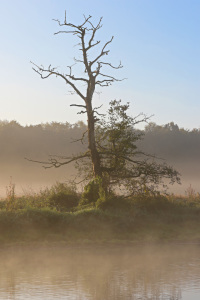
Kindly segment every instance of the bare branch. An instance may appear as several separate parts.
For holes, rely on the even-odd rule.
[[[75,31],[59,31],[54,33],[54,35],[56,35],[62,33],[68,33],[77,34],[81,34],[81,32],[79,31],[73,30]]]
[[[100,54],[92,61],[90,63],[90,67],[102,57],[102,56],[107,55],[108,55],[108,54],[110,50],[104,51],[107,46],[107,45],[111,43],[114,37],[113,35],[112,38],[107,42],[105,44],[102,49]]]
[[[48,78],[51,74],[49,74],[45,76],[41,75],[41,73],[37,70],[34,68],[32,68],[34,71],[40,75],[42,79],[44,79]]]
[[[139,123],[143,123],[146,122],[147,124],[148,120],[150,120],[151,119],[153,115],[152,115],[148,117],[142,113],[139,114],[131,120],[133,120],[133,126],[139,124]],[[138,116],[139,118],[140,116],[144,116],[143,119],[141,119],[137,120]]]
[[[88,22],[92,27],[92,34],[90,39],[88,43],[88,47],[86,48],[86,52],[87,51],[91,48],[99,44],[101,42],[99,41],[98,41],[94,44],[92,44],[92,42],[94,39],[94,37],[96,33],[96,31],[102,27],[102,25],[100,25],[102,20],[102,16],[99,21],[99,22],[95,28],[92,23],[89,21]]]
[[[109,44],[113,41],[114,37],[113,35],[112,37],[109,41],[105,43],[104,47],[102,49],[102,53],[104,51],[108,44]]]
[[[84,63],[84,61],[82,60],[76,59],[75,57],[73,58],[75,62],[79,62]]]
[[[75,81],[83,81],[87,83],[88,83],[88,79],[81,77],[76,77],[73,75],[65,74],[65,76],[70,78],[71,79]]]
[[[123,68],[123,65],[121,64],[121,60],[118,66],[114,66],[110,63],[100,61],[99,64],[103,65],[101,64],[106,65],[107,65],[112,68],[114,69],[118,69]]]
[[[90,15],[87,19],[86,17],[85,20],[81,25],[75,25],[71,23],[67,23],[66,20],[66,13],[65,15],[65,19],[64,23],[61,23],[60,20],[56,19],[54,19],[52,20],[56,22],[60,25],[58,26],[66,26],[70,27],[75,28],[81,31],[82,27],[86,24],[91,17]]]
[[[81,141],[82,145],[83,144],[83,140],[85,136],[85,134],[89,131],[87,130],[81,135],[83,136],[79,139],[74,140],[70,143],[72,143],[76,142]]]
[[[88,15],[90,16],[86,18],[84,14],[84,16],[85,20],[83,24],[77,27],[83,27],[88,21],[91,17],[91,15]]]
[[[106,116],[106,114],[103,114],[99,113],[94,109],[93,108],[93,112],[100,116]]]
[[[97,30],[101,28],[102,27],[101,22],[103,18],[102,16],[99,21],[99,22],[95,28],[92,23],[89,21],[88,22],[92,27],[92,28]]]
[[[37,69],[33,68],[34,71],[39,74],[42,79],[45,79],[51,76],[51,75],[55,75],[64,79],[66,83],[70,85],[79,96],[84,100],[85,100],[85,97],[84,96],[79,90],[71,81],[66,78],[66,75],[64,75],[58,72],[55,72],[54,69],[44,69],[43,67],[39,67],[39,66],[32,62],[31,62],[33,65],[37,67]],[[47,73],[46,77],[45,75],[44,77],[43,73]]]
[[[102,87],[109,86],[114,82],[117,81],[117,82],[125,80],[127,78],[119,79],[118,79],[114,77],[107,75],[103,74],[99,74],[102,76],[110,78],[108,79],[100,80],[96,81],[96,84]]]
[[[103,105],[103,104],[98,107],[95,107],[94,110],[100,109]]]
[[[83,114],[87,113],[87,110],[83,111],[77,112],[77,114]]]
[[[87,48],[86,47],[86,51],[87,51],[93,47],[94,47],[100,43],[100,41],[97,41],[97,42],[93,44],[89,44]]]
[[[86,106],[82,105],[72,104],[69,106],[74,107],[81,107],[86,109]]]
[[[81,35],[79,36],[80,38],[84,31],[83,25],[84,26],[86,24],[91,17],[90,15],[87,19],[84,15],[85,21],[80,25],[75,25],[71,23],[67,23],[66,20],[66,11],[65,13],[65,18],[64,23],[62,23],[57,19],[52,19],[55,21],[60,25],[58,26],[65,26],[74,28],[76,30],[64,31],[59,31],[55,33],[54,34],[54,35],[62,33],[71,33],[75,35]]]
[[[90,153],[88,151],[83,154],[75,156],[69,157],[50,156],[49,160],[47,161],[42,161],[34,160],[26,158],[25,159],[31,162],[42,164],[44,169],[53,168],[51,167],[59,168],[61,166],[69,164],[78,160],[82,159],[86,157],[90,157]],[[57,159],[57,158],[62,159],[66,159],[66,161],[63,161],[63,162]]]
[[[112,76],[105,74],[101,73],[97,74],[103,77],[106,77],[114,80],[115,81],[122,81],[128,79],[126,78],[118,79]]]
[[[65,17],[64,24],[66,24],[67,23],[66,18],[66,9],[65,12]]]

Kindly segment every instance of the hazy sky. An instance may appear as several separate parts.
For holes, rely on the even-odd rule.
[[[38,64],[58,66],[63,70],[69,65],[73,64],[73,56],[79,56],[78,47],[73,47],[77,42],[75,37],[68,35],[53,35],[59,28],[52,18],[64,20],[64,12],[66,8],[68,22],[81,23],[84,15],[92,15],[95,22],[103,15],[103,27],[99,32],[99,38],[105,43],[113,34],[115,38],[110,48],[109,60],[115,65],[121,60],[124,68],[113,73],[119,78],[128,77],[125,81],[115,83],[111,88],[97,89],[103,93],[94,95],[96,104],[104,103],[104,108],[107,109],[107,103],[113,99],[121,99],[125,102],[129,101],[131,105],[131,111],[133,115],[143,112],[149,115],[153,114],[152,121],[163,124],[173,121],[181,127],[192,129],[200,127],[200,4],[200,0],[103,0],[99,1],[88,0],[0,0],[0,33],[1,37],[0,58],[0,119],[15,120],[22,124],[34,124],[54,121],[75,123],[80,117],[75,109],[68,106],[73,102],[81,103],[77,96],[70,96],[69,89],[61,79],[53,78],[42,80],[32,69],[30,60]]]

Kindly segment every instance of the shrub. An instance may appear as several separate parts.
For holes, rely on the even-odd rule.
[[[166,210],[171,208],[172,207],[172,203],[170,202],[166,196],[158,194],[159,195],[141,193],[133,197],[131,200],[134,204],[135,207],[141,209],[139,210],[150,212],[154,212]]]
[[[101,197],[97,200],[96,207],[101,209],[104,210],[108,210],[125,211],[130,210],[130,203],[127,199],[122,196],[116,195],[114,193],[110,193],[103,197]]]
[[[49,191],[48,201],[50,207],[55,208],[60,211],[69,211],[73,208],[77,206],[79,201],[79,196],[73,186],[68,186],[67,184],[63,183],[56,183]]]

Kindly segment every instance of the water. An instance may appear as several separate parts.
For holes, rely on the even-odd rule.
[[[169,246],[160,246],[108,247],[72,248],[68,248],[64,246],[60,248],[31,248],[4,249],[0,250],[0,300],[13,299],[20,300],[41,299],[99,300],[119,300],[123,299],[137,300],[141,299],[148,300],[200,300],[200,246],[173,245]]]

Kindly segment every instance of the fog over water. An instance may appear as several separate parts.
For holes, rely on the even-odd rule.
[[[141,299],[170,300],[196,300],[200,298],[200,246],[173,245],[163,246],[155,246],[113,247],[69,248],[64,247],[58,248],[43,248],[33,247],[21,249],[20,248],[0,250],[0,299],[24,299],[56,299],[113,300],[130,299],[137,300]]]
[[[1,196],[5,195],[7,186],[9,185],[10,177],[12,177],[12,182],[16,184],[16,191],[20,193],[39,190],[47,185],[51,185],[58,181],[63,181],[72,180],[77,172],[71,164],[57,169],[46,169],[42,168],[42,164],[38,164],[25,160],[25,158],[42,161],[47,161],[50,155],[57,155],[66,156],[72,154],[78,153],[86,149],[87,144],[83,145],[79,142],[73,141],[81,137],[86,128],[84,122],[79,122],[74,125],[53,122],[50,124],[41,124],[33,126],[22,126],[13,120],[12,122],[0,122],[0,164],[1,168],[0,177],[0,192]],[[200,174],[200,132],[198,128],[191,131],[179,128],[176,124],[172,123],[161,126],[151,123],[145,129],[145,137],[138,143],[138,147],[147,153],[154,154],[159,157],[166,159],[167,163],[173,166],[182,174],[182,185],[175,185],[170,187],[169,191],[184,194],[186,189],[191,185],[198,192],[200,192],[199,182]]]

